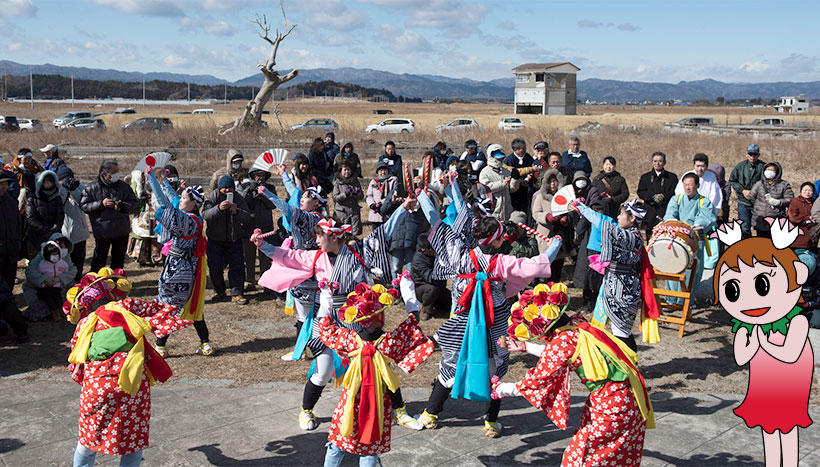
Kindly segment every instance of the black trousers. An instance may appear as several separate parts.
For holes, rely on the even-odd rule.
[[[0,279],[4,280],[8,286],[10,290],[13,288],[16,275],[18,259],[16,255],[14,256],[2,255],[0,258]]]
[[[86,240],[73,244],[73,248],[70,256],[72,263],[77,267],[77,273],[75,277],[75,281],[79,282],[83,275],[83,271],[86,254]]]
[[[95,238],[95,246],[92,259],[91,270],[95,272],[107,265],[109,247],[111,252],[111,259],[110,266],[112,269],[123,268],[129,235],[120,237],[107,239]]]
[[[424,282],[419,281],[415,283],[415,288],[417,299],[422,303],[422,312],[430,316],[435,315],[435,310],[449,310],[451,305],[451,295],[448,289],[441,284]]]
[[[259,276],[270,268],[272,263],[271,259],[248,240],[243,240],[245,271],[245,281],[255,283],[256,279],[256,270],[257,258],[259,265]]]
[[[240,239],[233,242],[211,241],[207,242],[207,263],[214,289],[216,293],[224,294],[226,290],[226,285],[224,275],[224,271],[227,266],[228,270],[228,280],[231,290],[231,296],[243,295],[244,289],[245,273],[243,241]]]
[[[6,322],[12,329],[15,335],[19,337],[27,335],[28,323],[19,310],[17,306],[12,292],[13,280],[13,274],[12,277],[11,287],[5,278],[0,278],[0,319]],[[4,261],[6,257],[1,257],[0,261]],[[14,262],[15,267],[16,270],[16,262]],[[5,267],[5,263],[2,265]],[[6,271],[3,271],[4,275]]]

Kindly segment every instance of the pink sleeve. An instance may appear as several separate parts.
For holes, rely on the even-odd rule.
[[[271,258],[272,262],[270,269],[264,272],[258,283],[262,286],[278,292],[284,292],[293,287],[310,278],[313,274],[313,261],[317,253],[317,250],[293,250],[281,248],[275,248],[274,252]],[[323,258],[319,258],[316,263],[317,273],[323,263]]]
[[[545,255],[541,255],[531,258],[517,258],[513,256],[505,255],[498,255],[495,269],[492,273],[493,276],[499,277],[506,282],[506,293],[507,297],[511,297],[515,296],[535,278],[540,277],[549,277],[550,273],[550,263]]]

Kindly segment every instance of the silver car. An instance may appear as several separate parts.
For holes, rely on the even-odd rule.
[[[434,130],[438,133],[446,131],[457,131],[480,130],[480,126],[475,120],[468,118],[458,118],[437,126]]]
[[[105,130],[106,126],[103,120],[99,119],[87,118],[80,118],[64,124],[59,127],[59,130]]]

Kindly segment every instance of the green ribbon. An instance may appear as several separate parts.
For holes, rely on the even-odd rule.
[[[795,306],[789,313],[775,322],[759,325],[758,325],[767,336],[773,331],[786,335],[788,330],[788,323],[803,310],[800,306]],[[735,333],[742,327],[747,329],[750,335],[751,334],[755,325],[741,321],[735,318],[732,318],[733,327],[731,332]]]

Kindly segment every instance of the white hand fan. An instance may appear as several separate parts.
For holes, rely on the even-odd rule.
[[[268,171],[273,166],[283,164],[290,153],[284,149],[278,148],[276,149],[269,149],[258,156],[250,170],[259,170]]]
[[[134,170],[137,171],[144,172],[146,168],[151,167],[152,169],[158,167],[164,167],[170,161],[172,157],[170,153],[164,152],[154,152],[145,156],[139,161]]]
[[[566,185],[558,190],[553,197],[551,203],[551,212],[554,217],[569,212],[569,207],[576,198],[574,189],[572,185]]]

